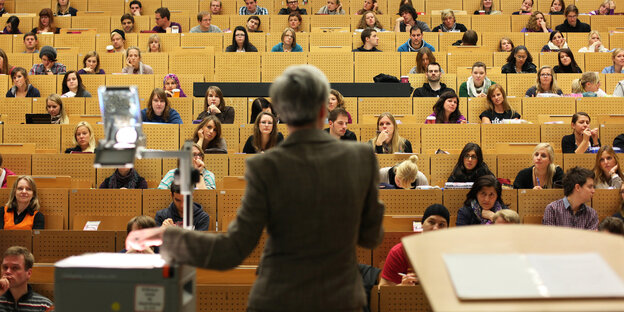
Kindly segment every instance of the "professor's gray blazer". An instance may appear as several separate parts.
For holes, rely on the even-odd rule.
[[[376,158],[369,145],[351,142],[340,142],[322,130],[308,129],[294,132],[280,145],[263,154],[248,159],[246,174],[247,186],[237,217],[229,226],[227,234],[219,235],[185,231],[172,227],[165,231],[161,253],[165,259],[200,267],[224,270],[240,264],[255,247],[265,227],[269,234],[258,270],[258,276],[249,296],[248,309],[254,311],[359,311],[365,304],[365,295],[356,257],[356,244],[366,248],[373,248],[381,242],[383,234],[382,221],[384,209],[378,198],[378,170]]]

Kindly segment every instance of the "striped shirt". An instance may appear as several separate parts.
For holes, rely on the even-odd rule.
[[[553,202],[548,205],[545,210],[542,223],[545,225],[551,225],[568,227],[591,230],[597,230],[599,221],[596,211],[592,208],[582,203],[579,209],[575,214],[572,210],[571,205],[566,196],[564,198]]]
[[[246,6],[243,6],[239,8],[239,15],[268,15],[268,10],[265,8],[258,6],[256,6],[256,11],[254,12],[253,13],[248,10]]]
[[[54,311],[54,307],[52,302],[47,298],[33,291],[31,286],[28,284],[28,292],[25,294],[16,302],[12,295],[11,291],[6,291],[0,298],[0,312],[11,312],[15,311],[26,312],[33,312]]]
[[[170,169],[165,175],[161,181],[158,187],[158,189],[170,189],[172,182],[173,184],[174,177],[174,173],[176,169]],[[202,173],[205,184],[208,190],[209,189],[216,189],[215,180],[215,175],[211,172],[204,168],[203,172]]]

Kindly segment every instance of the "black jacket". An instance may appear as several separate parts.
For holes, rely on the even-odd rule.
[[[194,229],[200,231],[205,231],[209,229],[209,215],[203,210],[201,205],[194,202],[193,205],[193,221]],[[168,207],[157,212],[155,216],[155,220],[158,226],[161,226],[164,220],[170,218],[176,223],[182,222],[182,218],[179,214],[178,211],[173,202]]]
[[[345,133],[340,139],[340,140],[344,140],[357,141],[357,137],[355,133],[347,129]],[[323,130],[327,132],[329,133],[330,128],[327,128]]]
[[[573,27],[569,24],[567,20],[564,20],[564,23],[557,26],[556,27],[555,29],[563,33],[568,32],[590,32],[591,28],[589,24],[583,23],[579,20],[577,20],[577,23],[575,27]]]
[[[440,89],[436,91],[432,89],[428,82],[423,84],[423,87],[419,88],[416,89],[414,93],[414,97],[438,97],[443,93],[447,91],[455,91],[452,89],[447,87],[444,83],[440,83],[441,87]]]
[[[511,62],[513,63],[508,63],[504,65],[501,69],[501,72],[505,74],[509,74],[510,73],[515,74],[516,72],[515,67],[515,63]],[[537,69],[535,64],[525,62],[522,68],[522,72],[525,73],[537,73]]]

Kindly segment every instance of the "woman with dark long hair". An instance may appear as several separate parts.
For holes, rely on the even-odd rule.
[[[452,172],[447,181],[448,182],[475,182],[480,177],[486,175],[494,175],[490,170],[488,166],[484,161],[481,147],[475,143],[467,143],[464,147]]]
[[[282,142],[284,138],[281,132],[278,132],[277,127],[277,121],[275,116],[266,112],[261,112],[258,116],[254,124],[254,133],[247,139],[242,152],[247,154],[262,153]]]
[[[439,98],[433,107],[433,113],[428,116],[425,122],[429,124],[448,123],[467,123],[466,119],[461,113],[459,109],[459,99],[457,95],[454,91],[445,91]]]
[[[232,40],[232,44],[225,49],[225,52],[258,52],[257,48],[249,42],[248,34],[246,29],[242,26],[237,26],[233,32]]]
[[[502,189],[501,185],[493,175],[486,175],[477,179],[467,195],[463,207],[459,209],[456,224],[458,226],[480,224],[493,224],[496,219],[496,212],[509,208],[502,202]]]

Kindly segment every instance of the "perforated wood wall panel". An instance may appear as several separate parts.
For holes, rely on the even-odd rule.
[[[428,124],[422,126],[421,131],[422,144],[421,149],[424,152],[440,149],[447,150],[455,149],[463,147],[467,142],[480,142],[480,126],[477,124],[454,125],[450,124]]]
[[[154,79],[153,75],[148,75],[145,74],[141,75],[106,75],[106,85],[111,86],[125,86],[134,85],[138,86],[139,96],[146,99],[149,97],[154,88]],[[121,68],[119,70],[114,72],[121,72]],[[99,112],[99,108],[97,111]]]
[[[379,299],[380,311],[390,311],[403,312],[412,311],[427,312],[432,310],[425,293],[421,285],[416,285],[413,287],[380,287]]]
[[[14,172],[17,175],[30,175],[32,171],[31,170],[31,154],[3,154],[2,157],[2,164],[4,168],[7,168]]]
[[[617,97],[609,98],[596,98],[579,98],[577,101],[577,111],[584,112],[588,113],[591,117],[599,115],[624,114],[624,108],[621,104],[621,99]]]
[[[428,206],[435,203],[442,203],[442,190],[379,190],[379,198],[385,205],[385,214],[390,215],[422,215]]]
[[[208,312],[244,311],[247,307],[247,303],[251,285],[199,285],[196,287],[197,311]]]
[[[54,38],[54,43],[55,47],[76,47],[78,52],[83,53],[87,53],[91,51],[95,50],[95,37],[91,34],[56,34]]]
[[[180,37],[181,42],[181,46],[186,47],[201,47],[210,46],[214,47],[214,52],[219,52],[224,51],[223,42],[223,35],[218,33],[183,33]],[[216,19],[216,15],[211,18],[213,19],[211,24],[215,25],[223,29],[219,24],[215,23]],[[229,26],[229,21],[227,23]]]
[[[111,20],[109,16],[76,16],[72,18],[72,28],[83,28],[96,29],[98,33],[102,33],[109,34],[111,30]]]
[[[219,227],[219,231],[226,231],[228,226],[231,221],[235,219],[237,211],[241,204],[241,201],[245,190],[221,190],[217,195],[217,199]]]
[[[444,206],[448,209],[451,216],[456,216],[460,208],[464,206],[464,202],[469,191],[469,189],[445,189],[443,192],[443,202]]]
[[[573,115],[576,111],[576,104],[574,98],[523,98],[523,119],[534,122],[534,123],[538,122],[538,115],[548,115],[552,114],[563,115]]]
[[[307,55],[304,53],[267,53],[262,53],[262,65],[261,82],[272,82],[277,77],[288,67],[292,65],[307,64]]]
[[[601,220],[605,217],[611,216],[620,210],[620,204],[622,199],[620,194],[620,190],[614,189],[596,189],[596,190],[592,199],[591,207],[595,209],[599,216]]]
[[[46,218],[49,216],[61,216],[63,221],[58,230],[64,229],[68,229],[69,205],[69,195],[67,189],[41,188],[38,191],[38,196],[41,205],[40,212],[43,213]],[[46,219],[46,230],[52,227]]]
[[[89,252],[115,252],[115,231],[57,231],[53,230],[47,231],[34,230],[33,233],[33,253],[37,262],[44,263],[54,262],[73,255],[78,255]]]
[[[2,119],[5,123],[12,124],[19,124],[25,122],[25,114],[32,112],[32,98],[5,98],[0,104],[0,114],[2,114]],[[26,143],[31,143],[29,142],[23,142]]]
[[[431,155],[431,179],[430,184],[439,186],[443,187],[446,182],[451,174],[454,167],[457,162],[459,155],[439,154]]]
[[[614,139],[620,134],[624,133],[624,125],[614,124],[604,124],[599,126],[600,132],[600,138],[603,145],[613,145]]]
[[[200,74],[202,75],[213,70],[214,66],[214,52],[210,51],[207,52],[203,51],[194,51],[190,51],[174,52],[170,53],[169,60],[169,72],[178,72],[186,74]],[[188,95],[192,94],[192,89],[188,89]],[[216,51],[222,51],[220,50],[215,50]]]
[[[171,191],[167,189],[146,189],[142,191],[142,214],[154,218],[157,211],[167,208],[171,204],[172,200],[171,195]]]
[[[517,175],[520,170],[529,167],[533,165],[532,160],[532,156],[523,154],[498,154],[497,160],[502,166],[498,166],[497,175],[498,178],[503,178],[508,179],[513,182]]]
[[[228,175],[231,176],[244,176],[245,170],[245,161],[247,157],[252,157],[255,155],[253,154],[236,154],[232,155],[229,155],[229,171]]]
[[[73,218],[87,216],[95,219],[105,217],[113,217],[121,222],[122,219],[127,221],[133,217],[141,214],[141,200],[142,190],[136,189],[116,190],[118,189],[72,189],[70,192],[70,224],[74,223]]]
[[[521,220],[525,216],[543,216],[546,206],[553,201],[563,198],[563,189],[557,189],[535,190],[529,189],[518,190],[518,210]]]
[[[32,241],[33,239],[31,230],[4,230],[0,236],[0,249],[3,253],[8,248],[12,246],[22,246],[32,250]],[[37,258],[35,258],[36,262],[42,262]]]
[[[214,231],[216,222],[218,217],[217,210],[218,209],[217,204],[217,190],[195,190],[193,193],[193,201],[201,205],[202,205],[204,211],[209,214],[210,218],[210,224],[209,231]]]
[[[399,52],[385,52],[381,53],[355,53],[355,82],[366,83],[372,83],[374,77],[381,73],[383,73],[394,76],[400,76],[400,56]]]
[[[550,143],[556,151],[561,151],[561,141],[562,137],[571,133],[572,131],[570,124],[541,124],[541,142]]]
[[[596,154],[563,154],[563,169],[565,173],[570,169],[577,166],[589,169],[589,170],[593,170],[595,164],[596,158]]]
[[[326,76],[331,83],[349,83],[354,81],[354,72],[353,53],[327,52],[314,52],[308,54],[308,64],[313,65],[320,69]],[[327,62],[328,59],[332,59],[334,62]],[[353,114],[356,112],[350,112]]]
[[[91,184],[95,184],[95,168],[93,168],[94,154],[34,154],[32,157],[32,175],[48,175],[57,176],[68,175],[75,179],[88,180]]]
[[[182,98],[169,98],[172,108],[176,110],[180,115],[184,124],[191,124],[194,119],[193,112],[193,102],[192,98],[188,97]],[[192,90],[192,85],[191,88],[185,90]],[[188,83],[193,80],[187,80]]]
[[[503,143],[501,142],[512,143],[540,142],[540,126],[537,124],[522,124],[514,125],[492,124],[486,124],[481,126],[481,147],[486,150],[495,148],[497,143]]]
[[[260,82],[260,53],[219,53],[215,55],[215,80],[223,82]],[[245,66],[240,66],[241,64],[245,64]]]
[[[147,139],[146,147],[150,149],[173,150],[179,150],[179,126],[176,124],[146,124],[142,127]]]
[[[528,88],[535,85],[536,81],[536,74],[532,73],[533,74],[508,74],[507,79],[507,96],[524,97]],[[535,63],[538,60],[534,60]]]

